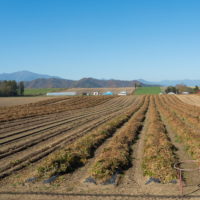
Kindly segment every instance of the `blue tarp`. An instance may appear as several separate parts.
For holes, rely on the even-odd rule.
[[[104,93],[102,94],[104,95],[113,95],[113,93],[109,91]]]

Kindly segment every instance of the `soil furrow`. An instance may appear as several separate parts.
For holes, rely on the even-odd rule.
[[[0,173],[0,178],[2,178],[9,175],[13,172],[17,170],[19,170],[27,166],[27,164],[37,161],[45,156],[59,148],[62,145],[70,143],[75,140],[78,139],[76,138],[82,136],[85,134],[105,122],[115,116],[112,115],[110,116],[104,117],[104,118],[100,120],[98,119],[96,123],[94,121],[96,120],[93,120],[93,121],[82,128],[79,128],[79,130],[72,134],[71,137],[69,135],[66,140],[64,140],[62,139],[53,144],[48,144],[51,146],[40,149],[41,150],[37,151],[25,156],[25,157],[20,160],[19,158],[16,163],[11,163],[4,167],[0,170],[4,172]],[[14,168],[13,166],[14,164]],[[11,168],[13,169],[10,169]]]
[[[127,101],[129,99],[125,98],[118,98],[116,99],[112,99],[109,101],[108,101],[101,105],[95,106],[91,108],[85,109],[80,109],[76,111],[72,112],[71,111],[54,114],[48,115],[48,117],[44,116],[43,117],[39,117],[39,119],[38,120],[36,116],[35,122],[33,119],[22,119],[16,123],[15,121],[13,125],[10,121],[8,124],[8,127],[3,126],[1,130],[1,136],[3,132],[4,133],[7,133],[9,130],[9,133],[12,129],[13,126],[14,130],[18,130],[19,129],[19,125],[24,125],[26,129],[28,121],[32,126],[32,123],[36,122],[36,126],[44,122],[40,120],[42,120],[44,118],[45,121],[55,120],[55,118],[63,119],[61,118],[64,116],[69,115],[69,119],[72,114],[77,114],[75,115],[79,116],[81,112],[90,113],[96,109],[98,109],[103,106],[105,107],[108,106],[112,106],[116,104],[121,105],[123,106]]]
[[[104,112],[109,113],[109,111],[110,109],[110,112],[114,112],[114,111],[119,109],[120,107],[117,106],[116,109],[112,110],[112,107],[111,107],[108,109],[103,110],[99,111],[95,111],[95,112],[89,115],[90,116],[95,115],[99,114],[97,115],[101,114],[101,111],[103,115],[104,114],[106,113]],[[39,134],[41,130],[35,130],[37,131],[33,131],[33,134],[35,133]],[[43,128],[46,132],[47,129],[50,129],[50,127],[49,127],[45,129],[43,127],[42,130]],[[84,117],[80,117],[80,119],[83,118],[87,117],[85,115]],[[26,136],[28,136],[31,135],[29,136],[33,135],[30,133]],[[71,121],[78,120],[76,118],[73,120]],[[14,141],[18,139],[17,137],[16,139],[12,140]],[[60,125],[61,124],[54,126],[56,127]],[[33,139],[33,137],[30,138]],[[3,144],[3,143],[4,142],[0,143]],[[65,124],[64,122],[63,124]],[[6,144],[5,142],[4,144]]]
[[[123,111],[117,111],[115,114],[119,113],[118,114]],[[60,142],[64,140],[62,139],[58,143],[60,146],[61,144],[59,144]],[[16,164],[20,163],[19,160],[16,162]],[[47,151],[51,151],[50,147],[49,149],[47,149]],[[114,116],[113,114],[109,118],[109,119]],[[92,126],[94,128],[95,127],[90,125],[89,127],[90,127],[90,130]],[[33,155],[26,156],[30,158],[30,156],[32,157]],[[100,123],[103,123],[105,121],[104,120],[101,122]],[[44,152],[44,149],[42,149],[42,152]],[[94,122],[92,122],[91,124],[94,124]],[[80,136],[82,133],[79,133]],[[105,115],[108,116],[108,114]],[[52,149],[53,147],[51,147]],[[108,120],[108,119],[105,119]],[[38,156],[40,157],[39,155]],[[51,146],[53,146],[51,145]],[[37,153],[38,154],[38,152]],[[99,123],[99,122],[98,122]],[[62,142],[63,143],[63,142]],[[25,161],[26,162],[26,161]],[[17,167],[16,168],[17,168]]]

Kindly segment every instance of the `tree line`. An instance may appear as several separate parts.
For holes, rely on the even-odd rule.
[[[23,81],[17,83],[16,81],[12,80],[10,81],[0,81],[0,96],[23,96],[24,94],[24,82],[21,82]]]
[[[179,84],[181,85],[177,85],[174,87],[175,86],[170,86],[166,88],[165,92],[167,93],[172,92],[178,94],[180,94],[184,92],[187,92],[192,94],[192,93],[194,94],[199,92],[200,91],[198,86],[193,87],[195,88],[188,87],[185,85]]]

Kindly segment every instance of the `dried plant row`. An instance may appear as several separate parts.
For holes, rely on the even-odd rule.
[[[187,125],[184,121],[185,120],[180,119],[178,115],[174,111],[174,109],[172,109],[167,105],[166,105],[164,100],[162,100],[166,97],[157,97],[156,99],[156,103],[158,107],[161,114],[168,124],[172,130],[176,135],[177,139],[183,144],[185,148],[191,155],[194,159],[199,159],[200,157],[200,142],[199,131]]]
[[[177,97],[172,95],[173,96],[168,96],[168,99],[176,105],[180,106],[178,107],[183,109],[187,108],[186,111],[191,114],[195,116],[200,117],[200,107],[195,105],[188,104],[182,101]],[[164,97],[167,98],[167,96]]]
[[[200,123],[199,123],[200,121],[199,114],[198,114],[194,112],[189,109],[187,109],[191,106],[189,105],[184,105],[180,106],[182,105],[176,103],[175,105],[172,101],[172,98],[167,96],[164,97],[166,98],[162,98],[163,103],[169,107],[170,109],[171,110],[182,120],[190,126],[196,128],[200,128]]]
[[[42,101],[37,103],[33,103],[22,105],[6,107],[2,107],[0,113],[0,122],[8,121],[21,118],[26,118],[35,116],[39,116],[49,114],[62,112],[76,109],[93,107],[94,106],[104,103],[115,97],[111,96],[94,96],[90,97],[84,96],[79,96],[75,97],[66,98],[66,102],[65,100],[64,102],[62,97],[59,102],[55,103],[55,99]],[[52,101],[53,103],[50,102]]]
[[[154,178],[159,179],[162,183],[166,183],[170,182],[175,179],[176,179],[176,171],[173,167],[174,163],[175,165],[176,159],[175,155],[173,152],[173,148],[172,144],[167,135],[167,132],[165,126],[162,121],[156,107],[155,101],[153,96],[151,96],[150,107],[149,106],[148,119],[148,125],[145,134],[144,148],[142,166],[143,171],[145,176],[153,177]]]
[[[143,125],[142,121],[143,122],[145,118],[145,115],[147,111],[149,103],[149,96],[147,96],[144,103],[138,111],[131,118],[124,127],[121,128],[111,139],[108,144],[97,158],[91,168],[91,172],[90,173],[93,178],[95,178],[97,182],[103,182],[109,179],[112,175],[125,169],[129,166],[130,166],[131,160],[131,146],[138,133],[141,129]]]
[[[44,122],[50,122],[54,123],[58,118],[58,120],[67,118],[71,119],[71,116],[77,115],[75,116],[79,117],[80,113],[85,113],[91,114],[91,111],[92,113],[94,109],[97,110],[101,107],[103,106],[106,110],[108,105],[109,108],[114,107],[118,107],[118,109],[120,109],[132,104],[134,98],[136,101],[136,98],[132,96],[130,96],[126,98],[119,97],[121,98],[113,98],[110,100],[106,101],[106,102],[96,106],[88,108],[83,108],[85,107],[76,110],[70,110],[71,108],[68,110],[58,113],[51,113],[47,115],[41,115],[25,118],[9,121],[4,122],[0,122],[0,134],[4,133],[8,133],[13,130],[17,130],[23,127],[28,128],[26,127],[30,128],[30,126],[35,125],[37,126]],[[65,108],[65,109],[68,108],[67,104]],[[51,105],[46,105],[49,106]],[[73,105],[72,108],[73,109]]]
[[[38,168],[38,176],[45,176],[49,177],[53,175],[66,173],[72,171],[78,167],[85,164],[90,157],[93,156],[95,149],[99,147],[107,138],[112,136],[117,129],[118,128],[124,124],[136,111],[140,109],[140,108],[144,102],[144,97],[140,99],[142,100],[137,104],[139,105],[133,105],[130,109],[130,110],[116,117],[109,121],[90,133],[82,137],[66,148],[60,150],[54,153],[49,155],[41,164]]]
[[[76,115],[75,113],[75,122],[69,123],[64,124],[60,126],[51,128],[51,130],[37,130],[32,131],[36,131],[36,135],[33,134],[29,137],[13,141],[9,143],[5,144],[1,144],[0,153],[0,157],[2,161],[0,164],[0,178],[2,177],[9,176],[13,171],[20,170],[25,167],[31,163],[34,163],[45,158],[49,154],[65,146],[70,144],[80,138],[94,130],[99,126],[105,123],[109,120],[122,113],[126,111],[132,106],[137,104],[141,101],[141,97],[128,96],[130,97],[125,97],[115,98],[103,104],[90,109],[82,109],[75,112],[80,115]],[[59,115],[60,119],[71,118],[71,120],[73,115],[67,116],[69,115],[64,116],[62,112]],[[16,120],[16,122],[20,123],[26,121],[26,119]],[[80,116],[89,113],[90,115],[89,119],[88,117]],[[12,163],[13,157],[17,162]],[[55,122],[55,120],[48,119],[50,121]],[[21,133],[16,135],[20,137]],[[5,140],[3,139],[1,143]]]

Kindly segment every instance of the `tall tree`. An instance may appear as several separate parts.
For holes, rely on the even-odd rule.
[[[194,93],[198,93],[199,91],[199,87],[196,85],[194,89],[193,88],[194,92]]]
[[[18,86],[16,82],[17,81],[4,81],[0,82],[0,96],[17,96],[18,94]]]
[[[19,83],[19,87],[18,85],[19,89],[19,95],[22,95],[20,96],[24,95],[24,82],[22,81],[20,82]]]

